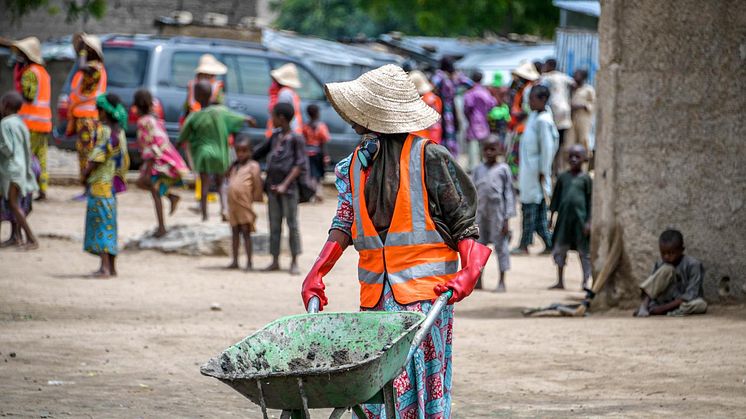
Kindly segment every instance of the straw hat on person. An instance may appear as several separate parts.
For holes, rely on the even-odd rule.
[[[409,73],[410,78],[414,84],[418,92],[421,96],[432,91],[433,87],[423,72],[416,70],[414,70]]]
[[[40,65],[44,65],[44,61],[42,57],[41,50],[41,44],[38,38],[32,36],[13,42],[10,47],[17,50],[24,55],[31,61],[35,63]]]
[[[338,83],[329,83],[325,85],[326,95],[335,109],[347,122],[356,124],[375,132],[387,134],[415,132],[430,127],[440,119],[440,115],[422,100],[409,76],[398,66],[389,64],[363,74],[356,80]]]
[[[94,35],[90,35],[83,32],[80,32],[73,35],[73,45],[77,54],[81,47],[81,43],[86,46],[87,46],[93,50],[102,61],[103,59],[103,55],[102,46],[100,38]]]
[[[518,66],[518,67],[511,72],[512,74],[522,78],[531,81],[536,81],[540,76],[532,62],[526,61]]]
[[[211,54],[204,54],[200,57],[197,68],[193,71],[197,74],[205,74],[217,76],[222,75],[227,73],[227,68],[224,64],[219,61]]]
[[[271,71],[270,74],[274,80],[276,80],[280,85],[289,87],[294,89],[302,87],[302,84],[299,78],[297,69],[294,63],[287,63],[280,67]]]

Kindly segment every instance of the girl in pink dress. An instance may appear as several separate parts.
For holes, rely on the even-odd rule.
[[[190,172],[187,165],[177,150],[171,143],[165,129],[163,121],[157,118],[153,113],[153,97],[147,89],[139,89],[134,96],[134,105],[137,112],[140,116],[137,123],[137,137],[143,163],[141,169],[141,174],[136,185],[142,189],[149,190],[153,196],[158,224],[158,228],[154,235],[158,239],[166,234],[161,197],[166,196],[170,202],[170,216],[174,213],[181,197],[171,192],[171,187],[183,185],[182,179]]]

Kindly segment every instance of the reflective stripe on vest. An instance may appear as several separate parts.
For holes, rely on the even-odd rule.
[[[384,281],[388,279],[397,302],[404,304],[435,298],[433,289],[436,284],[444,283],[455,275],[459,268],[458,254],[446,245],[430,217],[424,175],[424,148],[428,140],[409,135],[403,146],[400,162],[400,180],[391,225],[383,242],[369,217],[364,194],[367,171],[363,171],[355,150],[351,163],[351,183],[354,218],[352,228],[353,243],[359,254],[358,277],[361,288],[360,295],[360,306],[367,308],[375,307],[381,297]]]
[[[298,134],[303,135],[303,115],[301,107],[301,101],[299,97],[294,90],[288,87],[282,87],[278,92],[278,98],[284,90],[289,90],[292,94],[293,99],[294,115],[293,119],[291,122],[291,128],[294,132]],[[271,116],[271,114],[269,119],[268,117],[267,126],[265,132],[266,138],[270,138],[272,134],[274,128]]]
[[[196,112],[201,110],[201,104],[197,102],[194,96],[194,89],[197,80],[193,79],[188,82],[187,91],[187,99],[188,107],[190,112]],[[223,81],[215,79],[211,81],[211,94],[210,103],[216,103],[218,97],[220,93],[223,89]]]
[[[86,95],[81,91],[83,76],[83,71],[79,70],[74,75],[71,85],[70,96],[69,94],[71,112],[72,116],[78,118],[98,118],[98,113],[95,102],[98,95],[105,93],[107,86],[107,74],[105,69],[102,65],[100,72],[101,72],[99,82],[94,91],[90,94]]]
[[[50,106],[51,90],[51,83],[49,74],[43,66],[36,64],[30,64],[27,70],[33,72],[37,81],[36,94],[32,102],[24,102],[18,113],[26,125],[30,132],[49,133],[52,129],[52,114]]]

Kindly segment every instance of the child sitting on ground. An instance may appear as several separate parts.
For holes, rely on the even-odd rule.
[[[659,240],[659,248],[661,259],[655,263],[652,275],[640,283],[642,301],[640,306],[634,314],[638,317],[647,317],[651,315],[670,315],[679,316],[695,314],[704,314],[707,309],[707,304],[703,297],[704,267],[699,260],[684,254],[685,249],[683,235],[678,230],[668,229],[661,234]]]
[[[154,201],[158,225],[154,237],[159,238],[166,234],[163,211],[162,197],[167,197],[170,203],[169,215],[173,214],[176,210],[180,197],[171,191],[172,186],[182,186],[183,178],[189,174],[187,166],[180,154],[171,143],[165,129],[164,122],[153,113],[153,99],[151,93],[146,89],[139,89],[135,93],[133,102],[139,116],[137,123],[137,137],[143,162],[140,176],[137,182],[139,188],[150,191]]]
[[[25,215],[30,211],[31,195],[38,187],[32,168],[32,156],[30,146],[30,134],[22,119],[17,114],[23,103],[23,99],[17,92],[11,91],[3,95],[0,100],[0,165],[0,211],[2,215],[0,221],[10,221],[12,226],[11,239],[3,245],[20,245],[26,250],[38,249],[38,242],[31,230]],[[25,234],[26,240],[24,245],[21,231]]]
[[[268,199],[268,211],[270,231],[270,252],[272,256],[272,262],[264,271],[279,271],[280,242],[282,235],[282,223],[285,218],[289,231],[289,240],[291,256],[290,275],[300,275],[297,258],[301,251],[301,243],[297,215],[299,200],[298,178],[306,168],[307,160],[304,138],[292,130],[290,124],[294,116],[294,109],[292,104],[280,102],[274,106],[272,113],[272,126],[280,128],[274,130],[272,136],[257,149],[254,155],[258,161],[266,156],[266,187]]]
[[[306,151],[309,161],[310,171],[310,175],[314,182],[314,186],[316,191],[315,199],[319,202],[323,200],[320,185],[324,175],[326,165],[330,162],[329,157],[326,152],[326,143],[330,140],[330,136],[328,128],[326,124],[320,120],[319,108],[316,104],[312,104],[307,107],[307,113],[310,119],[308,123],[303,125],[303,134],[305,138],[306,146]]]
[[[582,170],[582,166],[586,159],[586,149],[581,145],[573,145],[568,152],[569,170],[559,175],[552,196],[550,207],[550,227],[555,211],[557,216],[552,238],[554,245],[552,253],[557,267],[557,283],[549,289],[564,289],[564,269],[568,251],[576,249],[580,258],[583,275],[582,289],[587,288],[591,274],[591,266],[589,248],[589,241],[591,213],[592,178]]]
[[[88,162],[83,174],[83,182],[88,186],[88,192],[84,244],[84,250],[102,258],[99,270],[93,273],[92,277],[105,278],[117,275],[115,261],[118,252],[117,237],[118,228],[117,221],[117,207],[116,194],[125,190],[122,175],[128,169],[129,161],[126,147],[127,143],[125,133],[128,113],[117,95],[109,93],[97,96],[96,104],[99,114],[98,126],[94,136],[95,144],[88,158]]]
[[[253,202],[262,200],[262,191],[263,191],[260,166],[252,157],[252,152],[250,138],[244,134],[238,134],[235,139],[234,146],[237,159],[231,166],[226,174],[227,182],[228,220],[232,229],[232,252],[233,260],[228,269],[239,269],[238,256],[241,235],[243,237],[247,259],[247,271],[252,270],[252,244],[251,235],[255,230],[256,215],[252,208]]]
[[[510,218],[516,215],[514,194],[512,186],[512,176],[509,166],[504,162],[498,162],[498,155],[504,155],[504,147],[500,146],[499,139],[493,135],[484,141],[482,148],[483,162],[475,168],[472,177],[477,190],[477,221],[479,228],[479,242],[486,245],[491,243],[495,247],[500,275],[498,285],[495,292],[505,292],[505,274],[510,268],[509,249],[510,233],[508,223]],[[481,276],[474,288],[482,289]]]

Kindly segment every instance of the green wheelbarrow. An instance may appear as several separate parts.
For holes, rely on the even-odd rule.
[[[348,313],[318,313],[318,298],[309,301],[309,314],[284,317],[272,322],[224,351],[201,367],[201,374],[218,379],[261,407],[264,418],[268,418],[267,409],[282,410],[281,418],[310,418],[309,410],[317,408],[334,408],[329,419],[337,419],[350,409],[360,418],[365,418],[361,405],[367,403],[384,404],[388,417],[395,418],[395,403],[393,381],[411,359],[416,349],[429,333],[430,329],[452,294],[449,290],[436,300],[427,316],[417,312],[394,312],[372,311]]]

